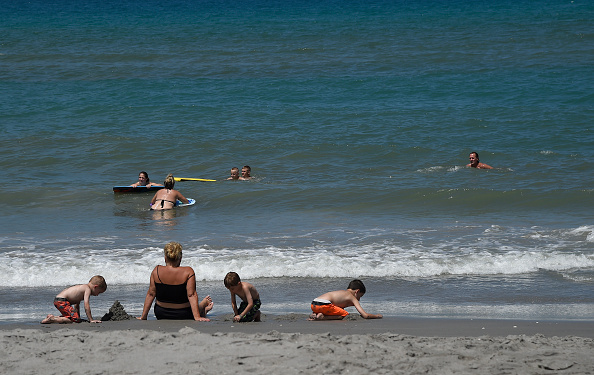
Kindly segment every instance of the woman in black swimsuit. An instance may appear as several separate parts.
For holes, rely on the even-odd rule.
[[[180,267],[182,256],[182,246],[176,242],[171,242],[166,245],[164,250],[165,258],[165,266],[161,266],[157,265],[151,273],[150,284],[145,300],[142,315],[139,319],[146,320],[151,307],[155,299],[154,313],[157,319],[173,319],[177,320],[188,319],[192,319],[198,321],[210,321],[206,318],[206,314],[212,309],[213,305],[212,299],[208,295],[199,303],[196,288],[196,280],[194,270],[190,267]]]
[[[151,210],[165,210],[174,208],[177,200],[179,200],[186,204],[190,202],[178,191],[173,189],[175,182],[173,175],[169,174],[166,178],[164,182],[164,188],[157,191],[151,201]]]

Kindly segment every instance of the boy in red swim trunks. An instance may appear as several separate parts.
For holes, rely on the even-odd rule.
[[[343,309],[353,305],[364,319],[375,319],[382,318],[382,314],[370,314],[364,311],[359,302],[360,298],[365,294],[366,288],[361,280],[355,279],[349,283],[347,290],[332,291],[324,294],[313,300],[311,304],[312,313],[308,320],[335,320],[342,319],[350,313]]]
[[[65,289],[56,296],[54,300],[55,307],[61,312],[62,316],[55,316],[49,313],[46,318],[40,322],[43,324],[54,323],[77,323],[81,322],[80,315],[80,302],[84,299],[84,306],[87,317],[91,323],[101,323],[101,321],[92,318],[89,300],[90,296],[96,296],[104,292],[107,288],[105,280],[102,276],[97,275],[92,277],[88,283],[73,286]]]

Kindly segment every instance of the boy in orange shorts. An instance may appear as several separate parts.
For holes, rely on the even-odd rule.
[[[84,300],[84,306],[87,317],[91,323],[101,323],[101,320],[95,320],[92,318],[89,300],[91,296],[96,296],[104,292],[107,288],[105,280],[102,276],[98,275],[92,277],[88,283],[73,286],[65,289],[56,296],[54,300],[55,307],[61,312],[61,316],[55,316],[49,313],[46,318],[40,322],[43,324],[54,323],[77,323],[81,322],[80,315],[80,302]]]
[[[308,320],[335,320],[342,319],[350,313],[343,309],[353,305],[364,319],[373,319],[382,318],[382,314],[370,314],[364,311],[359,302],[360,298],[365,294],[366,288],[361,280],[355,279],[349,283],[347,290],[332,291],[324,294],[313,300],[311,304],[312,313]]]

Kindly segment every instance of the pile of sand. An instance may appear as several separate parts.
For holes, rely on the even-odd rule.
[[[101,321],[118,321],[135,319],[135,317],[126,313],[126,311],[117,299],[109,310],[109,312],[104,315],[101,319]]]

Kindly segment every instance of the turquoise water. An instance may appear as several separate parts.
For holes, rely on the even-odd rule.
[[[403,2],[240,2],[140,1],[92,3],[32,1],[25,4],[1,1],[0,86],[1,169],[3,193],[0,197],[0,321],[35,320],[52,311],[52,295],[68,284],[84,282],[97,272],[105,276],[111,288],[94,303],[106,310],[117,298],[133,313],[141,310],[150,269],[162,261],[162,246],[173,239],[184,245],[184,262],[197,270],[200,294],[211,294],[217,304],[213,315],[228,313],[228,297],[220,280],[232,269],[264,290],[264,312],[307,312],[310,300],[329,289],[344,288],[351,278],[361,277],[369,288],[362,305],[386,315],[485,317],[540,319],[592,319],[594,268],[593,176],[594,144],[592,125],[594,100],[592,59],[594,6],[585,1]],[[212,178],[218,182],[180,182],[175,185],[185,196],[198,200],[196,205],[165,213],[148,212],[149,194],[114,194],[111,186],[132,184],[143,169],[158,183],[170,172],[179,177]],[[251,165],[254,181],[226,182],[231,167]],[[466,169],[469,152],[476,151],[493,170]],[[24,297],[13,307],[15,294]]]

